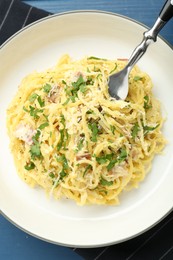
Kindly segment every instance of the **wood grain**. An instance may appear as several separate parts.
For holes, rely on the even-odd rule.
[[[65,12],[73,10],[100,10],[117,13],[131,18],[150,27],[153,25],[165,1],[163,0],[147,0],[143,1],[135,0],[94,0],[54,0],[26,0],[22,1],[33,6],[46,10],[50,12],[55,13]],[[173,46],[173,19],[162,29],[161,36]]]

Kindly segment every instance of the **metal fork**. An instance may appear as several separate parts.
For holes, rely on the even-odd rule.
[[[110,96],[116,99],[120,99],[125,100],[128,94],[129,86],[128,82],[129,74],[131,70],[137,62],[144,54],[151,43],[156,42],[157,38],[157,36],[160,31],[164,26],[173,16],[173,0],[167,0],[161,10],[159,16],[156,21],[152,28],[145,32],[144,32],[142,41],[134,50],[127,64],[124,69],[117,73],[113,74],[109,76],[108,85],[108,89]]]

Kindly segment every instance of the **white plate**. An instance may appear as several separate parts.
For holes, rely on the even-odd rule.
[[[164,110],[168,113],[166,122],[164,126],[164,133],[169,142],[165,149],[164,155],[157,156],[154,160],[152,171],[141,184],[139,189],[123,194],[120,198],[121,202],[120,206],[77,206],[74,202],[67,200],[56,201],[47,199],[42,189],[30,189],[17,175],[9,149],[9,142],[6,131],[5,120],[5,110],[17,90],[18,85],[23,77],[34,70],[42,70],[54,65],[62,54],[68,53],[74,58],[81,58],[87,55],[108,58],[128,58],[134,48],[141,40],[145,27],[127,18],[109,13],[90,11],[80,11],[56,15],[37,22],[18,33],[3,45],[0,51],[1,66],[0,71],[0,132],[0,207],[1,211],[9,220],[22,229],[33,235],[45,240],[64,245],[83,247],[93,247],[117,243],[131,238],[143,232],[154,225],[168,213],[173,208],[173,151],[172,147],[173,141],[172,127],[173,115],[173,75],[172,71],[173,65],[173,50],[159,37],[157,43],[153,44],[139,63],[140,68],[150,74],[155,85],[154,92],[164,105]]]

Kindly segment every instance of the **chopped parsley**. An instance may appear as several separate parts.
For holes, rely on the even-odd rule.
[[[109,186],[113,185],[113,181],[108,181],[102,178],[101,177],[100,184],[103,186]]]
[[[40,116],[38,114],[43,112],[43,109],[39,109],[30,105],[29,108],[30,109],[26,109],[24,106],[23,109],[24,111],[29,113],[30,115],[31,116],[35,118],[33,119],[39,119]]]
[[[60,175],[60,180],[62,180],[67,174],[64,170],[64,169],[59,173]]]
[[[69,168],[67,159],[66,159],[65,155],[61,155],[56,158],[57,161],[62,163],[63,165],[63,169],[65,170]]]
[[[49,93],[52,87],[50,84],[46,83],[43,87],[43,90],[45,93]]]
[[[40,132],[39,129],[38,129],[36,134],[32,137],[33,142],[36,143],[37,143],[41,134],[41,130]]]
[[[83,75],[80,75],[77,81],[72,83],[72,88],[73,86],[72,90],[72,94],[76,96],[77,96],[77,92],[80,90],[83,94],[86,90],[86,83],[82,76]]]
[[[67,171],[69,167],[68,164],[68,162],[65,156],[66,155],[61,155],[57,157],[56,160],[62,164],[62,169],[59,174],[60,176],[59,180],[61,180],[67,175]]]
[[[46,101],[42,100],[41,96],[37,95],[39,94],[33,93],[29,98],[29,100],[32,104],[35,100],[37,100],[40,106],[40,107],[44,107],[45,106],[45,102]]]
[[[31,155],[31,159],[35,160],[36,158],[41,159],[42,157],[41,150],[40,149],[40,145],[37,141],[35,144],[31,145],[30,153]]]
[[[83,174],[83,178],[85,175],[85,174],[93,167],[89,164],[88,164]]]
[[[85,113],[88,114],[93,114],[94,112],[94,111],[90,109]]]
[[[35,168],[35,164],[31,161],[25,165],[24,168],[29,171]]]
[[[42,100],[41,96],[38,96],[37,100],[40,106],[40,107],[44,107],[45,106],[45,102],[46,101]]]
[[[108,172],[109,171],[115,166],[115,164],[123,162],[127,157],[128,156],[127,152],[125,148],[121,148],[118,155],[114,153],[107,154],[99,157],[96,157],[96,161],[100,164],[107,164],[106,168],[107,168]]]
[[[64,128],[60,129],[60,140],[58,144],[57,145],[57,149],[59,152],[61,148],[62,148],[66,149],[66,145],[68,138],[68,132],[66,128],[65,127],[65,119],[63,114],[62,113],[60,117],[61,117],[60,121],[63,127]]]
[[[115,73],[115,71],[117,68],[117,63],[115,63],[115,67],[111,70],[109,74],[112,74],[114,71]]]
[[[62,130],[61,128],[60,133],[60,140],[57,146],[57,149],[58,151],[62,148],[64,140],[64,129]]]
[[[76,98],[78,97],[78,91],[82,91],[80,92],[85,93],[87,90],[86,83],[82,75],[80,75],[77,80],[76,82],[72,82],[71,86],[67,86],[66,82],[64,81],[61,82],[66,85],[65,90],[67,98],[67,99],[63,105],[66,105],[70,100],[74,103]]]
[[[120,151],[120,153],[118,157],[118,162],[120,163],[124,161],[124,159],[125,161],[128,155],[127,152],[125,148],[121,148]]]
[[[109,171],[114,167],[117,162],[118,164],[118,160],[115,158],[116,159],[112,159],[107,166],[107,170]]]
[[[152,106],[153,105],[149,104],[150,103],[149,100],[149,96],[147,95],[145,96],[144,97],[144,109],[147,109],[145,110],[152,108]]]
[[[48,120],[48,115],[43,114],[43,115],[46,120],[47,122]]]
[[[54,177],[55,179],[55,174],[51,172],[50,174],[49,172],[49,177],[53,179]]]
[[[114,125],[110,125],[110,129],[113,135],[115,134],[116,127]]]
[[[31,159],[34,160],[37,158],[37,159],[41,159],[42,157],[41,151],[40,148],[39,138],[41,134],[41,133],[40,129],[38,129],[36,134],[32,137],[32,139],[34,143],[34,144],[31,145],[30,151],[29,151],[31,155]]]
[[[77,151],[80,151],[82,149],[85,138],[83,137],[81,137],[77,145]]]
[[[138,81],[142,79],[143,78],[139,76],[135,76],[133,79],[134,81]]]
[[[138,123],[135,123],[132,129],[131,134],[131,135],[134,140],[137,135],[140,129]]]
[[[92,59],[97,60],[101,60],[106,61],[107,59],[97,57],[93,56],[91,56],[86,59],[91,60]]]
[[[96,157],[96,161],[100,164],[104,164],[107,163],[107,162],[112,160],[115,154],[113,153],[109,154],[108,154],[98,157]]]
[[[144,127],[143,125],[144,132],[144,136],[148,134],[150,132],[156,129],[159,125],[158,123],[155,127],[151,127],[146,125]]]
[[[29,101],[32,103],[37,99],[38,95],[39,94],[34,93],[29,97]]]
[[[40,131],[41,130],[45,128],[45,127],[49,126],[49,123],[47,122],[43,123],[39,126]]]
[[[96,122],[92,122],[94,123],[88,123],[88,127],[91,131],[91,141],[96,142],[97,142],[97,138],[99,131],[98,126]]]
[[[62,80],[62,82],[64,85],[68,85],[67,84],[65,80]]]

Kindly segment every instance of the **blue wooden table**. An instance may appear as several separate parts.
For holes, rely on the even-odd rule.
[[[74,10],[102,10],[106,11],[113,12],[127,16],[140,22],[150,27],[152,26],[161,8],[165,1],[166,0],[144,0],[146,1],[138,0],[48,0],[50,1],[42,0],[24,0],[23,2],[27,3],[31,5],[48,11],[52,13],[56,13],[69,11]],[[173,21],[170,21],[162,31],[161,34],[172,46],[173,44]]]
[[[136,20],[150,27],[151,27],[155,20],[158,14],[160,9],[164,2],[164,0],[146,0],[144,1],[134,0],[75,0],[26,0],[22,2],[24,2],[31,5],[48,11],[48,12],[55,13],[65,12],[71,10],[90,10],[92,9],[97,10],[101,10],[113,12],[127,16]],[[28,260],[30,259],[35,260],[40,259],[42,260],[47,259],[52,260],[57,259],[68,260],[72,260],[83,259],[74,250],[60,246],[54,245],[40,240],[31,236],[24,232],[20,230],[12,224],[1,215],[0,216],[0,259],[5,260],[17,259],[18,260],[23,259]],[[173,45],[173,21],[170,21],[163,30],[161,34],[169,44]]]

